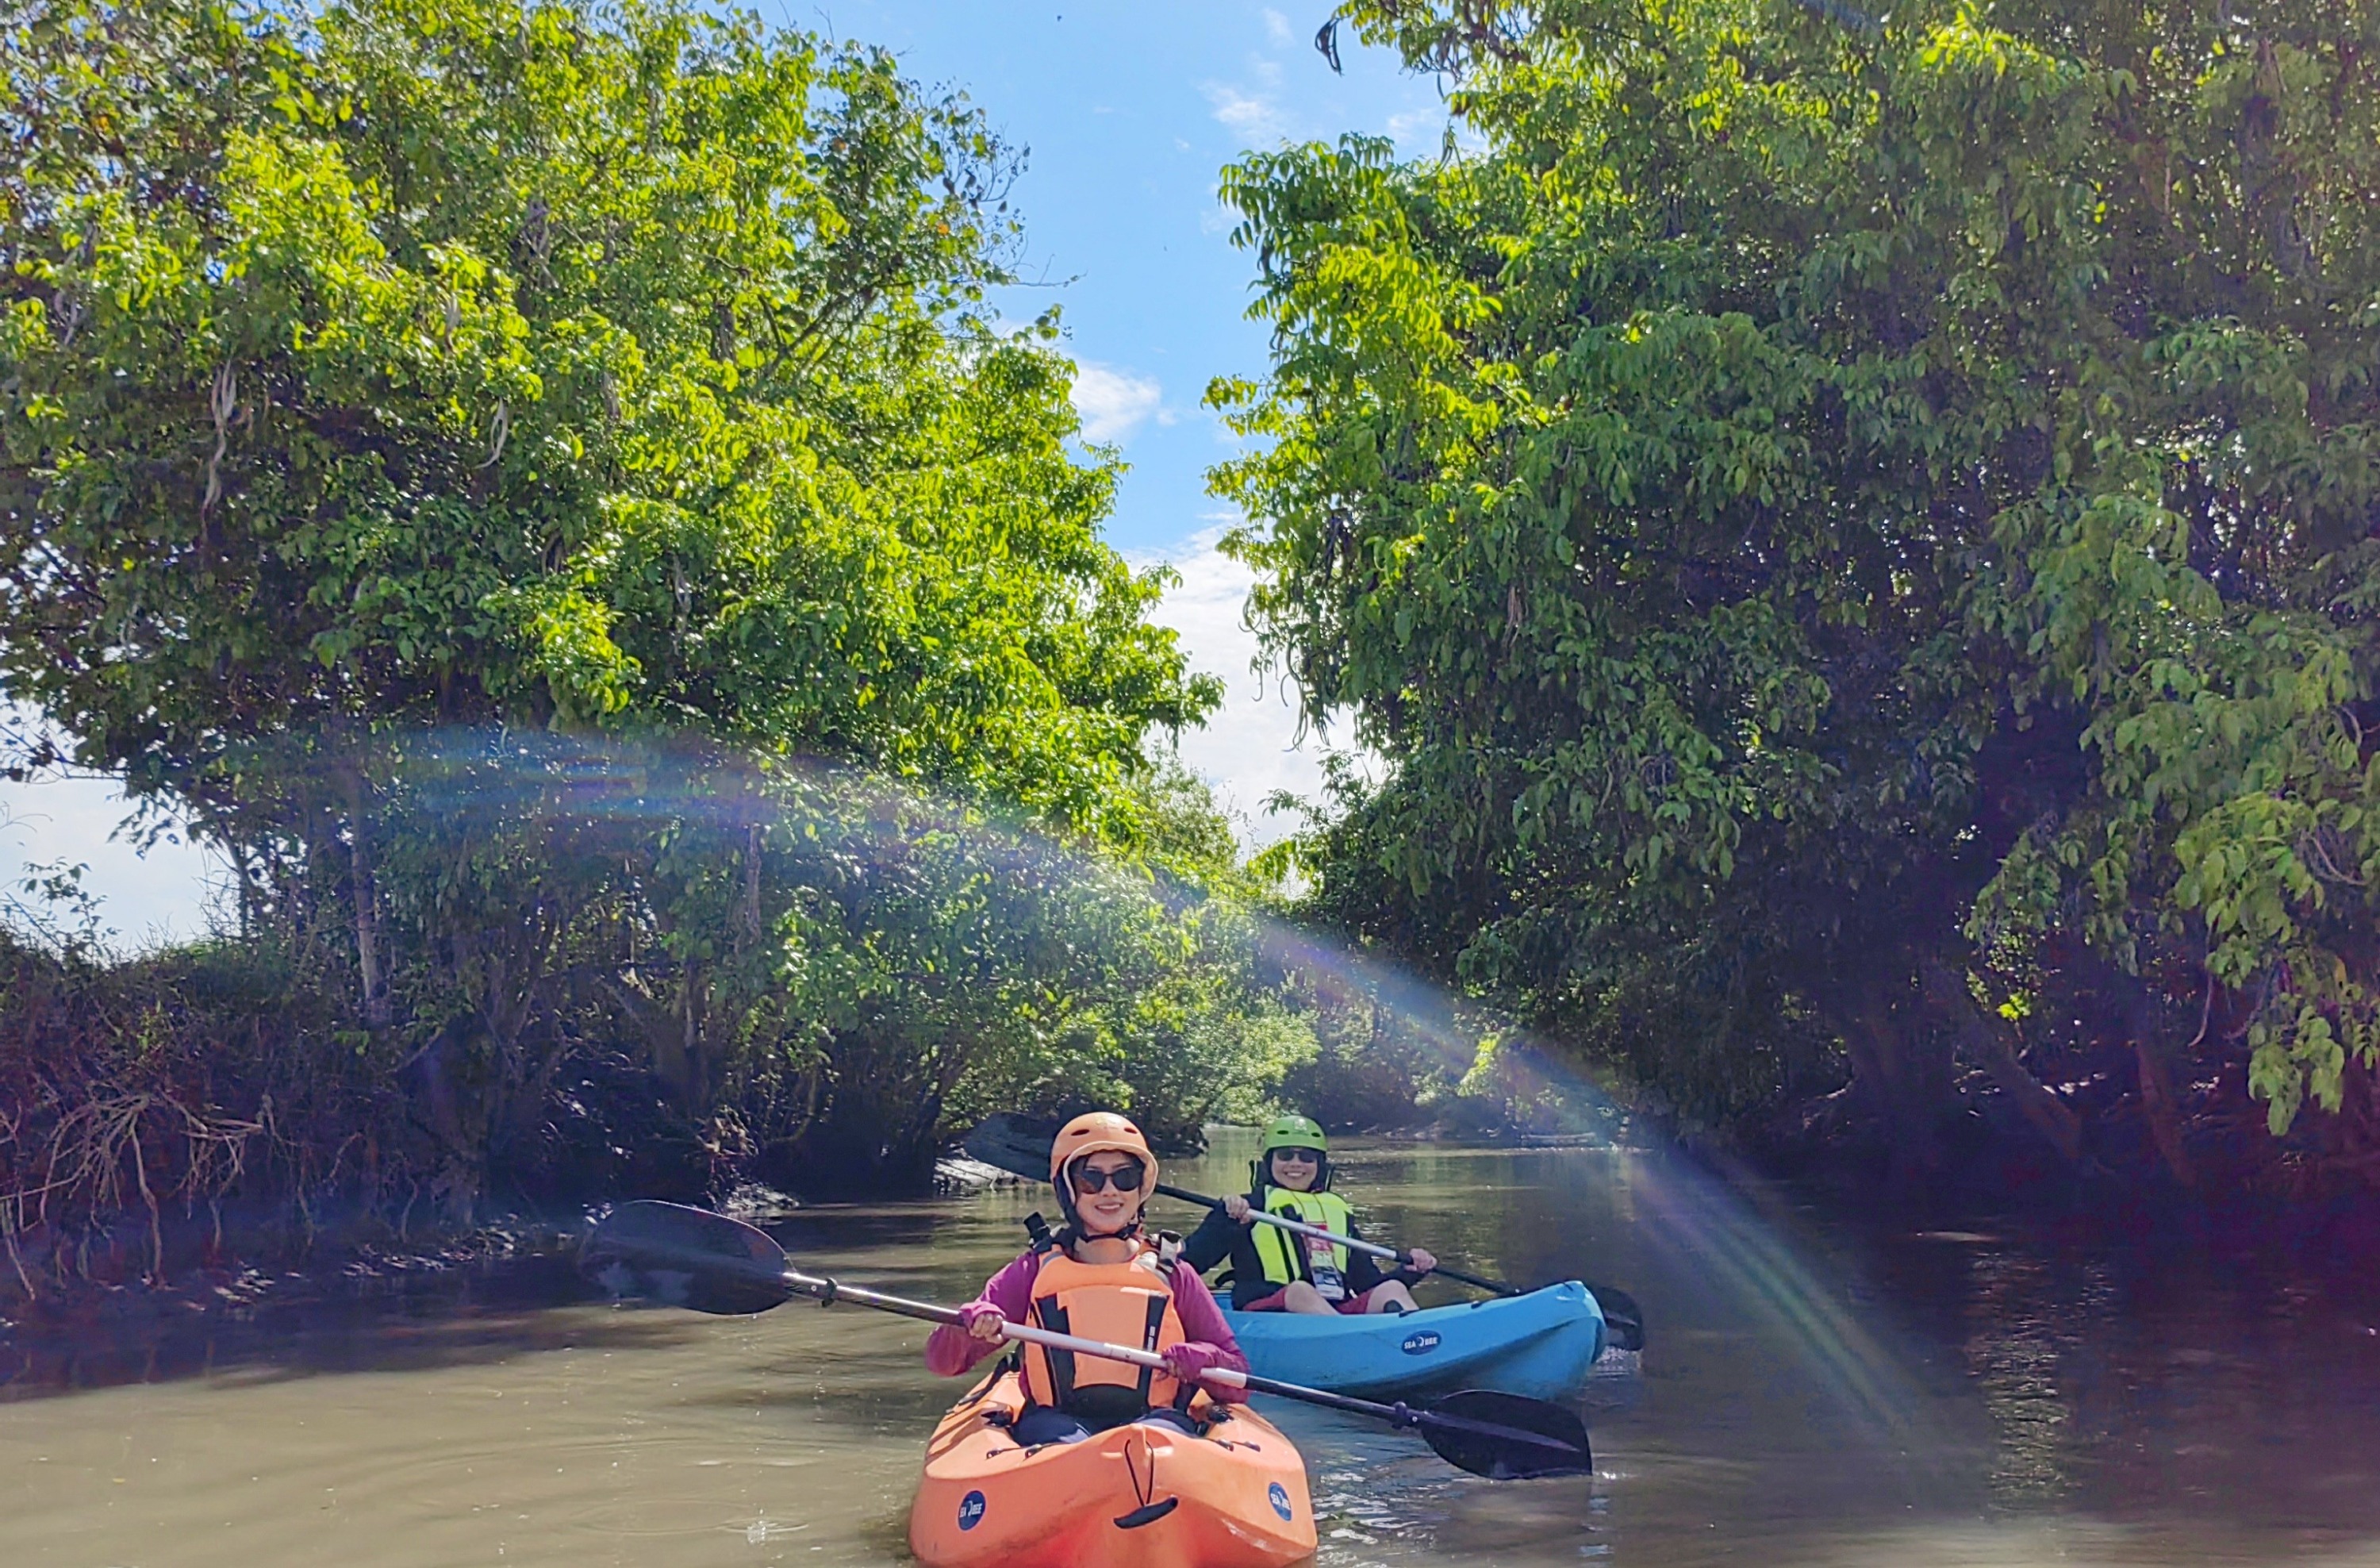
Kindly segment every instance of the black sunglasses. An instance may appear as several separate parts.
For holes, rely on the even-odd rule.
[[[1323,1157],[1321,1151],[1308,1148],[1282,1147],[1272,1150],[1273,1157],[1310,1163],[1319,1163]]]
[[[1075,1164],[1070,1171],[1070,1182],[1077,1195],[1095,1195],[1111,1185],[1118,1192],[1136,1192],[1141,1188],[1147,1167],[1138,1160],[1132,1160],[1111,1169],[1096,1169],[1082,1163]]]

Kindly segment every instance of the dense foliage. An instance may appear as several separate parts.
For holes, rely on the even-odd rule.
[[[341,1168],[365,1184],[426,1183],[455,1207],[639,1142],[605,1108],[650,1103],[699,1160],[824,1185],[921,1181],[962,1105],[1099,1091],[1191,1128],[1224,1088],[1269,1083],[1301,1046],[1259,994],[1202,794],[1154,768],[1148,737],[1199,720],[1217,695],[1148,617],[1164,581],[1129,568],[1099,536],[1117,466],[1082,457],[1053,317],[1019,334],[997,327],[981,301],[1006,276],[1013,160],[964,99],[926,97],[883,55],[674,3],[371,0],[315,6],[60,0],[9,18],[0,50],[0,689],[42,714],[63,756],[170,805],[231,859],[242,941],[318,978],[334,1003],[289,1070],[364,1071],[388,1103]],[[1153,1038],[1199,1041],[1196,1074],[1132,1064]],[[27,1030],[13,1038],[53,1079],[78,1048]]]
[[[1318,915],[1493,996],[1716,1118],[1849,1076],[1909,1169],[1928,1166],[1971,1079],[2075,1161],[2128,1146],[2188,1180],[2196,1143],[2236,1150],[2251,1092],[2273,1130],[2354,1163],[2380,1147],[2368,1081],[2380,1039],[2380,6],[2294,0],[2226,6],[1912,4],[1864,28],[1776,0],[1348,0],[1342,23],[1448,77],[1475,151],[1414,164],[1361,138],[1250,158],[1226,175],[1277,345],[1270,377],[1215,393],[1257,449],[1217,475],[1254,520],[1235,546],[1262,574],[1253,614],[1317,719],[1345,713],[1391,768],[1302,845]]]
[[[1143,614],[1160,585],[1134,577],[1096,535],[1114,472],[1068,457],[1067,366],[1042,343],[1002,336],[966,309],[1001,273],[1008,161],[964,103],[921,102],[882,56],[667,7],[630,7],[615,21],[568,6],[389,2],[285,15],[192,5],[48,7],[11,31],[7,266],[5,679],[76,738],[78,760],[204,804],[255,808],[244,738],[302,735],[353,769],[373,732],[426,724],[694,728],[778,752],[821,750],[953,786],[985,785],[1053,820],[1128,840],[1124,791],[1149,723],[1181,724],[1209,700]]]

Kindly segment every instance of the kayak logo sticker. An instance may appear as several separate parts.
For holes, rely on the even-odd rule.
[[[970,1490],[963,1499],[959,1506],[957,1517],[961,1531],[970,1531],[980,1523],[987,1510],[987,1500],[981,1490]]]
[[[1281,1482],[1270,1483],[1268,1496],[1271,1506],[1279,1517],[1285,1523],[1293,1519],[1293,1508],[1285,1489]]]
[[[1441,1342],[1441,1336],[1436,1331],[1424,1330],[1415,1331],[1402,1342],[1401,1348],[1404,1354],[1411,1355],[1426,1355],[1436,1349]]]

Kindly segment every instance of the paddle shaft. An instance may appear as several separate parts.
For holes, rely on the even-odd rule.
[[[941,1325],[963,1326],[964,1319],[959,1309],[885,1295],[788,1268],[782,1277],[788,1289],[830,1306],[846,1303]],[[1154,1369],[1163,1369],[1168,1366],[1162,1355],[1135,1347],[1090,1340],[1005,1319],[1001,1323],[1002,1339],[1034,1343]],[[1201,1375],[1205,1381],[1293,1398],[1309,1398],[1315,1403],[1367,1413],[1390,1414],[1390,1408],[1258,1377],[1229,1368],[1215,1367]]]
[[[1410,1269],[1412,1258],[1395,1248],[1348,1236],[1251,1206],[1250,1218],[1298,1235],[1322,1241]],[[1512,1284],[1467,1273],[1439,1263],[1428,1271],[1504,1296],[1516,1296],[1525,1294]],[[1222,1211],[1225,1200],[1160,1183],[1155,1190],[1163,1196],[1206,1207],[1211,1210]]]
[[[946,1326],[963,1326],[964,1319],[959,1309],[894,1296],[788,1269],[781,1276],[788,1289],[828,1305],[849,1304]],[[1167,1363],[1161,1355],[1134,1347],[1090,1340],[1013,1321],[1001,1323],[1002,1339],[1034,1343],[1154,1369],[1165,1369]],[[1235,1388],[1258,1380],[1227,1368],[1213,1368],[1203,1379]]]
[[[799,1295],[830,1306],[842,1302],[946,1327],[965,1327],[965,1311],[899,1297],[801,1271],[767,1233],[726,1216],[674,1204],[642,1199],[623,1205],[600,1222],[581,1247],[580,1269],[622,1294],[632,1287],[702,1312],[735,1316],[764,1312]],[[1380,1405],[1215,1367],[1199,1373],[1199,1380],[1220,1389],[1244,1389],[1311,1403],[1416,1429],[1440,1456],[1458,1467],[1496,1480],[1578,1473],[1593,1462],[1584,1427],[1573,1415],[1539,1402],[1476,1391],[1456,1393],[1424,1409]],[[1152,1369],[1166,1366],[1164,1356],[1151,1350],[1113,1344],[1002,1319],[998,1337]]]
[[[1001,1170],[1035,1180],[1040,1178],[1048,1140],[1045,1132],[1027,1137],[1019,1120],[1002,1112],[987,1119],[966,1136],[964,1146],[970,1155]],[[1611,1287],[1587,1283],[1605,1319],[1610,1343],[1621,1350],[1637,1351],[1644,1347],[1643,1316],[1631,1296]],[[1252,1218],[1289,1232],[1344,1246],[1411,1269],[1411,1257],[1388,1246],[1362,1241],[1257,1209]],[[1439,1264],[1430,1271],[1494,1295],[1513,1297],[1526,1294],[1511,1284]],[[1160,1183],[1155,1192],[1214,1210],[1223,1210],[1224,1200]]]
[[[1200,1373],[1201,1382],[1286,1398],[1409,1427],[1431,1425],[1568,1453],[1572,1445],[1537,1433],[1415,1408],[1401,1403],[1391,1405],[1366,1401],[1220,1367]],[[890,1295],[787,1268],[781,1277],[788,1289],[830,1306],[843,1302],[941,1325],[958,1326],[964,1321],[958,1309]],[[1169,1367],[1164,1355],[1135,1347],[1080,1338],[1026,1324],[1002,1320],[1000,1337],[1157,1370]]]

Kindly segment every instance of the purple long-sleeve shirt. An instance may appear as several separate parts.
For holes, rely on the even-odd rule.
[[[1174,1305],[1186,1342],[1210,1344],[1223,1353],[1225,1365],[1244,1372],[1248,1365],[1222,1312],[1197,1270],[1178,1260],[1173,1264],[1172,1284]],[[1035,1250],[1018,1257],[987,1282],[977,1300],[995,1307],[1009,1322],[1028,1323],[1033,1285],[1038,1277],[1041,1254]],[[925,1355],[929,1369],[941,1376],[959,1376],[1000,1347],[976,1339],[957,1325],[944,1325],[934,1330],[928,1339]],[[1232,1403],[1245,1401],[1245,1391],[1206,1386],[1210,1396]]]

